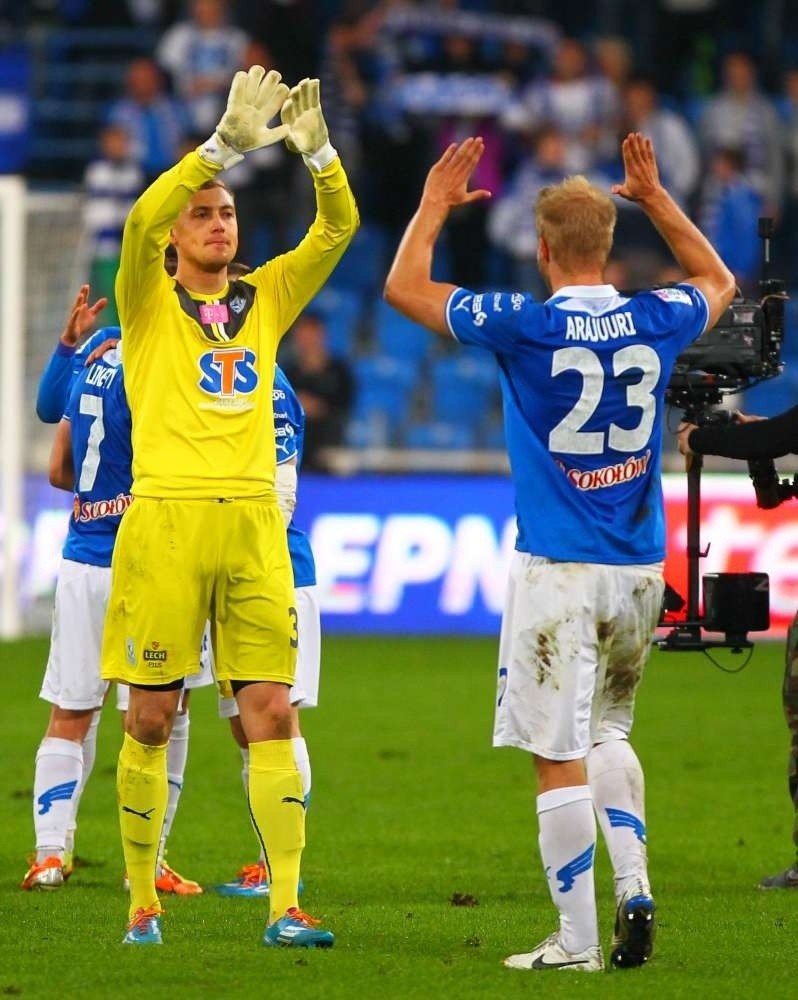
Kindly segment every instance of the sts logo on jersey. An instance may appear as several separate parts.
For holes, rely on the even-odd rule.
[[[199,388],[207,394],[230,400],[240,394],[247,395],[253,392],[258,385],[259,377],[255,366],[256,356],[253,351],[243,348],[218,348],[206,352],[197,360],[203,376],[198,383]]]

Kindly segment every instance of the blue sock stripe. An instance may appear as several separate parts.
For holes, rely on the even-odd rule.
[[[633,830],[637,838],[642,844],[646,844],[646,829],[645,825],[638,817],[633,814],[623,810],[614,808],[607,808],[606,811],[611,827],[628,827]]]
[[[563,883],[559,886],[559,891],[564,893],[570,891],[574,884],[575,879],[578,875],[588,871],[593,867],[594,856],[595,852],[595,841],[583,852],[567,863],[560,869],[556,873],[555,877]]]
[[[497,706],[501,707],[504,696],[505,696],[508,682],[508,669],[505,667],[501,667],[498,672],[498,687]]]
[[[45,815],[56,801],[67,801],[71,799],[77,785],[77,780],[73,780],[52,787],[41,794],[36,801],[39,806],[38,816]]]

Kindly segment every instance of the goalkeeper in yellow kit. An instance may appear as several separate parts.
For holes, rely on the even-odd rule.
[[[358,227],[358,212],[341,163],[330,142],[320,106],[318,80],[304,80],[289,91],[278,73],[256,66],[234,77],[226,110],[212,138],[159,177],[138,200],[125,225],[116,295],[123,332],[126,389],[132,417],[134,499],[117,536],[102,653],[102,676],[130,683],[130,703],[117,775],[119,816],[131,898],[126,944],[161,943],[161,910],[154,883],[159,836],[167,802],[166,748],[185,676],[198,670],[204,621],[210,618],[218,676],[235,693],[250,752],[249,801],[253,822],[264,846],[270,884],[270,913],[263,944],[329,948],[334,936],[297,908],[297,890],[304,837],[304,801],[291,743],[289,688],[293,682],[297,640],[292,578],[283,519],[276,499],[272,388],[276,349],[282,335],[330,275]],[[308,164],[316,191],[317,215],[301,244],[237,280],[228,280],[227,268],[238,248],[234,198],[216,176],[251,150],[283,140]],[[179,259],[174,279],[163,270],[164,250],[171,242]],[[281,124],[268,126],[279,111]]]

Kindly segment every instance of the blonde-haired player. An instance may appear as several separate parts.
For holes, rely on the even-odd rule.
[[[490,195],[467,187],[485,146],[478,136],[449,147],[428,174],[420,204],[401,241],[384,289],[387,300],[405,315],[437,333],[488,350],[499,362],[509,457],[515,490],[518,536],[508,584],[500,640],[494,746],[515,746],[533,755],[538,782],[537,806],[540,850],[549,890],[559,915],[559,928],[530,951],[507,956],[505,966],[522,970],[598,971],[603,968],[594,887],[597,817],[609,851],[615,880],[616,920],[610,960],[619,969],[645,964],[653,952],[655,909],[648,874],[642,767],[629,741],[635,697],[661,605],[665,548],[664,512],[659,471],[665,389],[676,357],[688,344],[716,322],[734,295],[734,276],[662,186],[651,140],[631,132],[622,143],[625,178],[612,192],[640,204],[688,276],[679,286],[626,295],[603,280],[617,213],[608,193],[577,177],[543,190],[537,199],[538,267],[553,295],[541,304],[522,292],[475,292],[431,279],[431,262],[436,238],[452,209]]]
[[[126,944],[161,943],[161,909],[153,881],[160,829],[166,806],[166,745],[185,676],[197,671],[204,622],[210,619],[219,679],[231,683],[250,750],[249,805],[269,867],[270,911],[263,944],[328,948],[334,936],[297,908],[297,888],[304,833],[304,800],[291,742],[289,691],[294,679],[297,637],[292,578],[284,524],[275,493],[275,453],[263,443],[273,437],[272,384],[277,344],[288,327],[329,276],[358,227],[358,212],[341,163],[330,142],[320,106],[318,80],[303,80],[289,92],[278,73],[255,66],[234,76],[226,111],[211,139],[158,178],[140,197],[126,223],[115,293],[125,340],[126,389],[133,419],[133,501],[117,537],[102,654],[102,676],[131,684],[130,703],[117,777],[120,824],[131,898]],[[295,249],[230,282],[226,271],[238,247],[233,195],[216,179],[219,171],[238,163],[246,152],[282,140],[304,157],[315,183],[317,213],[307,235]],[[163,251],[169,242],[175,246],[178,262],[174,279],[163,272]],[[273,128],[269,123],[279,111],[283,123]]]

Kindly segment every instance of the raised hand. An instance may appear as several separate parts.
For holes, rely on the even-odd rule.
[[[287,128],[286,145],[290,151],[312,156],[322,148],[329,140],[328,130],[322,112],[320,102],[320,84],[318,79],[305,78],[290,90],[281,110],[281,120]]]
[[[429,171],[423,190],[422,201],[432,202],[451,208],[456,206],[490,198],[492,193],[486,189],[468,190],[468,184],[475,169],[484,152],[484,140],[480,137],[469,137],[460,144],[452,143]]]
[[[240,153],[270,145],[284,139],[288,130],[284,124],[269,128],[269,123],[279,112],[289,92],[288,87],[281,82],[281,74],[275,70],[266,71],[262,66],[254,65],[247,71],[240,71],[235,74],[231,85],[226,109],[216,129],[216,133],[225,145]]]
[[[612,192],[630,201],[643,201],[662,190],[657,164],[651,140],[638,133],[628,133],[622,144],[622,153],[625,171],[624,183],[612,186]]]
[[[61,343],[69,347],[75,347],[79,341],[92,327],[98,314],[104,309],[108,302],[107,297],[101,297],[91,306],[88,301],[90,286],[84,283],[80,288],[69,314],[66,325],[60,337]]]
[[[119,338],[108,338],[92,350],[86,359],[83,367],[88,367],[109,351],[117,347],[119,343]]]

